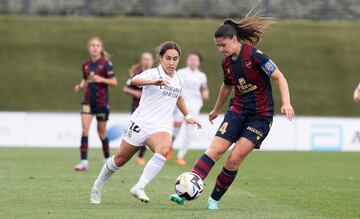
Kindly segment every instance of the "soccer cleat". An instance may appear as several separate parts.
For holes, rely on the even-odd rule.
[[[210,197],[207,203],[207,209],[212,210],[219,210],[218,203],[218,201],[216,201],[211,198]]]
[[[174,202],[180,205],[181,206],[185,205],[185,200],[180,197],[180,196],[176,194],[172,194],[171,196],[170,194],[169,200]]]
[[[95,182],[91,192],[90,199],[90,203],[93,204],[100,204],[101,202],[101,198],[102,186],[96,186],[96,182]]]
[[[176,164],[181,165],[181,166],[186,165],[186,161],[184,159],[178,158],[176,160]]]
[[[81,161],[81,162],[74,166],[74,170],[77,171],[87,171],[89,168],[89,166],[87,162],[85,162]]]
[[[170,160],[172,156],[173,151],[171,147],[166,156],[166,160]]]
[[[136,163],[139,165],[145,165],[146,162],[144,158],[140,157],[137,157],[136,159]]]
[[[141,188],[136,185],[132,187],[129,194],[130,195],[134,197],[144,203],[149,203],[150,201],[149,197],[145,194],[144,189],[145,188]]]

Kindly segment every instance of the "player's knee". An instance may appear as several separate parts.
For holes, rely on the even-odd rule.
[[[219,160],[224,153],[223,151],[218,150],[215,148],[212,147],[210,148],[205,152],[212,160],[217,161]]]
[[[166,157],[170,150],[170,148],[168,147],[159,147],[159,149],[155,150],[155,152],[160,154],[165,157]]]
[[[247,156],[240,154],[236,154],[238,155],[230,155],[226,161],[225,163],[225,167],[228,169],[233,170],[238,169],[241,163],[245,158]]]
[[[83,129],[82,132],[82,136],[88,136],[89,132],[87,129]]]

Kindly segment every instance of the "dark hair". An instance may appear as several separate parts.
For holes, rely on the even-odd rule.
[[[188,57],[192,55],[194,55],[198,57],[200,62],[204,61],[203,60],[203,57],[201,53],[199,52],[190,52],[188,55]]]
[[[244,43],[249,43],[255,46],[264,36],[264,30],[266,29],[274,22],[272,18],[263,16],[254,15],[250,15],[252,11],[252,9],[243,19],[237,22],[231,19],[226,19],[223,24],[219,26],[217,30],[215,31],[214,36],[216,38],[222,37],[229,38],[236,36],[239,42]]]
[[[166,52],[168,50],[173,49],[177,51],[180,57],[181,55],[181,49],[179,45],[175,42],[171,41],[167,41],[163,43],[162,43],[159,48],[159,52],[158,53],[160,57],[164,57],[163,56]]]

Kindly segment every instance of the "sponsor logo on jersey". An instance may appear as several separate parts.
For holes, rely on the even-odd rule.
[[[246,78],[240,78],[238,81],[239,84],[238,87],[241,93],[242,94],[246,94],[257,89],[257,86],[250,83],[247,83],[245,79]]]

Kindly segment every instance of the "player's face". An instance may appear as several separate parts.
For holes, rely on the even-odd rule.
[[[93,40],[89,43],[88,48],[88,50],[91,57],[100,57],[101,55],[102,49],[103,51],[102,44],[99,40]]]
[[[200,61],[198,56],[194,54],[192,54],[188,56],[187,61],[187,65],[190,69],[194,70],[198,69],[200,65]]]
[[[219,38],[215,38],[215,43],[218,50],[220,52],[225,56],[232,56],[236,51],[236,45],[237,40],[233,38],[237,38],[235,37],[231,38],[233,39],[228,38],[220,37]],[[234,42],[235,40],[236,42]]]
[[[153,57],[152,55],[148,53],[144,53],[141,58],[141,66],[143,70],[149,69],[152,68],[153,64]]]
[[[160,57],[160,61],[161,65],[166,73],[169,74],[173,74],[175,71],[179,62],[180,57],[178,52],[174,49],[168,49],[162,57]]]

